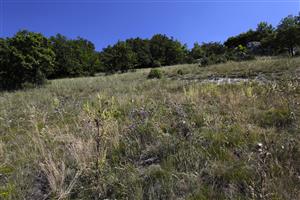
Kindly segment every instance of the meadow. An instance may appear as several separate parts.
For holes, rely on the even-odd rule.
[[[0,199],[183,199],[300,199],[300,58],[275,58],[263,57],[253,61],[237,62],[201,67],[196,64],[171,66],[160,68],[162,75],[161,79],[147,79],[150,69],[143,69],[127,73],[89,77],[52,80],[44,87],[20,91],[0,92]],[[248,80],[231,84],[217,84],[206,81],[215,78],[240,78]]]

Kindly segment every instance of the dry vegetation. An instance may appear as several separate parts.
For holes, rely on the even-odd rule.
[[[264,59],[239,63],[230,63],[202,68],[195,65],[176,66],[163,68],[164,74],[162,79],[146,79],[150,69],[140,70],[136,72],[97,77],[54,80],[44,88],[0,94],[0,199],[232,199],[300,199],[300,189],[300,92],[299,75],[300,59]],[[199,80],[211,77],[246,77],[253,78],[262,73],[270,82],[264,84],[253,81],[239,84],[202,84]]]

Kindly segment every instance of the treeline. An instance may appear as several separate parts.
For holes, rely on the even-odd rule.
[[[188,49],[187,46],[175,39],[162,34],[158,34],[149,39],[133,38],[118,42],[112,46],[105,47],[101,52],[97,52],[93,43],[83,38],[70,39],[60,34],[47,38],[39,33],[35,33],[24,30],[20,31],[10,38],[0,38],[0,89],[8,90],[44,84],[46,79],[51,79],[68,77],[91,76],[99,72],[111,73],[122,72],[139,68],[150,67],[156,67],[186,63],[197,63],[201,66],[212,64],[225,62],[229,60],[241,61],[254,58],[254,56],[269,55],[278,55],[280,54],[294,56],[300,52],[296,49],[300,46],[300,15],[296,16],[291,15],[281,20],[277,27],[273,27],[270,23],[262,22],[258,24],[257,28],[227,39],[224,43],[217,42],[203,43],[195,43],[192,49]]]
[[[158,34],[153,36],[150,40],[148,39],[135,38],[117,42],[115,45],[104,48],[102,52],[101,51],[99,55],[102,66],[102,70],[105,72],[115,72],[119,71],[124,72],[133,69],[147,67],[156,67],[177,64],[186,62],[186,56],[188,52],[186,45],[183,45],[178,41],[161,34]]]

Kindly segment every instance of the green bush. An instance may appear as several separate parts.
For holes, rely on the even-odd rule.
[[[202,59],[198,59],[197,62],[198,63],[200,67],[202,67],[215,64],[225,63],[227,62],[227,58],[223,55],[211,55],[207,57],[206,56],[201,58]]]
[[[148,79],[152,79],[157,78],[158,79],[162,78],[163,75],[161,70],[157,69],[151,69],[151,70],[148,75]]]
[[[250,53],[248,49],[245,47],[241,45],[239,45],[239,46],[232,50],[228,52],[227,52],[226,56],[228,60],[239,61],[251,60],[255,59],[254,55]]]

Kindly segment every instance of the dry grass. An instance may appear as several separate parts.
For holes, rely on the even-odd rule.
[[[54,80],[44,88],[0,94],[0,157],[1,161],[0,168],[0,198],[5,199],[169,199],[299,199],[300,183],[300,142],[299,138],[300,96],[300,86],[295,70],[299,69],[300,59],[264,59],[240,63],[230,63],[203,68],[193,65],[176,66],[163,68],[164,78],[157,80],[147,80],[150,68],[131,73],[85,78]],[[204,79],[212,76],[243,77],[253,77],[260,73],[274,82],[263,85],[255,82],[249,82],[231,85],[203,84],[193,80]],[[180,68],[183,73],[176,73]]]

